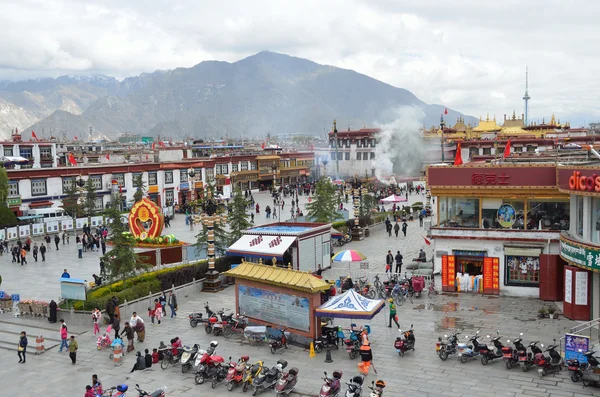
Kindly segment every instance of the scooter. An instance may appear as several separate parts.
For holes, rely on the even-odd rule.
[[[327,375],[327,372],[324,372],[324,376],[323,380],[325,381],[320,390],[319,397],[337,397],[341,389],[341,384],[340,380],[342,377],[342,371],[333,371],[333,378],[329,378]]]
[[[521,336],[524,334],[520,332],[520,336],[513,340],[513,347],[507,346],[502,347],[503,360],[507,369],[512,369],[515,365],[519,363],[519,355],[522,354],[526,356],[526,347],[522,344],[522,340]],[[507,342],[509,344],[512,342],[508,339]]]
[[[205,332],[208,334],[214,333],[215,337],[221,334],[223,329],[223,323],[228,318],[224,314],[224,309],[221,310],[216,313],[221,318],[220,322],[216,315],[211,316],[205,326]]]
[[[184,346],[183,349],[180,360],[182,373],[185,373],[191,369],[198,353],[199,348],[198,344],[194,344],[193,348],[189,346]]]
[[[242,356],[237,363],[230,362],[229,367],[226,378],[227,386],[228,391],[232,391],[234,386],[244,381],[244,375],[248,367],[249,356]]]
[[[283,369],[287,368],[287,361],[283,360],[278,360],[277,365],[271,368],[269,371],[265,372],[263,371],[258,377],[253,379],[252,385],[254,389],[251,396],[256,396],[259,391],[267,390],[275,387],[279,379],[282,375]]]
[[[273,355],[276,351],[282,348],[288,349],[287,348],[287,339],[285,333],[286,328],[283,328],[279,330],[281,334],[280,336],[276,338],[272,337],[269,337],[269,342],[270,350]]]
[[[597,372],[600,362],[592,355],[596,352],[592,351],[587,351],[584,355],[589,363],[585,364],[582,364],[582,370],[581,374],[582,382],[584,386],[588,386],[594,383],[600,382],[600,374]]]
[[[135,388],[138,393],[139,397],[165,397],[166,395],[166,387],[159,388],[150,394],[140,389],[139,383],[138,385],[137,383]]]
[[[480,331],[477,331],[475,335],[470,338],[467,336],[465,336],[465,339],[469,339],[473,346],[462,343],[458,343],[458,357],[461,363],[466,363],[469,358],[478,358],[480,357],[479,353],[480,347],[485,346],[487,350],[487,346],[481,345],[478,341],[479,335],[478,335]]]
[[[436,344],[436,352],[441,360],[445,361],[448,357],[450,355],[456,354],[458,349],[458,336],[460,333],[455,331],[449,336],[444,334],[444,338],[446,338],[447,342],[444,342],[441,337],[438,338],[438,342]]]
[[[559,346],[555,344],[547,347],[544,351],[549,353],[549,356],[546,356],[541,353],[536,354],[536,363],[540,377],[546,376],[547,374],[560,372],[562,369],[562,358],[560,354],[555,350]],[[544,346],[542,343],[541,345],[542,349]]]
[[[195,327],[200,323],[207,323],[211,317],[215,316],[215,314],[210,308],[208,302],[206,302],[204,306],[207,316],[206,318],[203,318],[203,313],[199,311],[192,312],[188,316],[190,324],[191,327]]]
[[[102,397],[125,397],[129,387],[125,384],[120,385],[116,386],[104,390]],[[158,388],[154,392],[150,394],[144,391],[140,387],[137,383],[135,388],[138,393],[139,397],[166,397],[166,387]]]
[[[371,390],[370,397],[379,397],[383,396],[383,391],[386,385],[385,381],[379,379],[376,381],[372,381],[372,385],[368,387]]]
[[[287,372],[283,374],[283,375],[278,381],[275,387],[275,391],[277,396],[283,395],[287,395],[293,391],[297,383],[299,370],[295,366]]]
[[[396,338],[394,345],[395,349],[399,353],[400,357],[403,357],[406,351],[414,350],[415,340],[413,328],[413,324],[411,324],[411,328],[407,331],[398,330],[402,336]]]
[[[243,385],[242,389],[244,393],[248,391],[249,387],[251,386],[254,379],[259,377],[263,371],[264,366],[263,361],[256,361],[246,372],[244,378]]]
[[[528,372],[531,367],[536,363],[535,358],[537,355],[542,353],[542,351],[537,345],[538,341],[532,341],[528,346],[531,351],[530,352],[522,351],[518,352],[519,364],[523,372]]]
[[[218,342],[214,341],[210,344],[209,350],[203,352],[199,352],[200,358],[197,368],[195,379],[195,384],[203,384],[207,379],[211,379],[214,371],[217,365],[224,362],[224,358],[220,356],[213,355],[215,350],[218,345]]]
[[[362,386],[364,382],[364,376],[362,375],[357,375],[352,378],[352,379],[350,383],[346,383],[347,387],[346,394],[345,392],[345,397],[361,397],[362,395]]]
[[[480,345],[479,352],[481,357],[481,361],[482,365],[487,365],[489,361],[499,358],[503,358],[503,354],[502,349],[505,346],[500,342],[501,336],[499,335],[499,331],[495,331],[497,332],[497,337],[493,338],[492,342],[495,348],[491,348],[486,345]],[[486,336],[490,339],[490,334]]]
[[[217,363],[217,364],[212,372],[212,376],[211,387],[214,389],[217,385],[219,383],[225,380],[227,377],[229,369],[232,365],[235,367],[237,363],[231,362],[231,358],[230,356],[228,365],[223,362]]]

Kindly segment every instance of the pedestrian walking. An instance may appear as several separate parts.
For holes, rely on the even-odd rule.
[[[22,265],[27,264],[26,255],[27,253],[25,249],[23,248],[22,247],[20,251],[21,259],[21,266],[24,266]]]
[[[105,238],[102,238],[101,244],[102,254],[105,255],[106,253],[106,242]]]
[[[407,228],[408,226],[405,220],[402,225],[402,231],[405,238],[406,236]]]
[[[56,250],[59,250],[60,237],[57,235],[59,234],[55,235],[54,242],[55,242]]]
[[[166,316],[166,308],[167,300],[166,293],[163,291],[161,296],[158,298],[159,302],[161,305],[162,309],[162,313],[163,317]]]
[[[273,219],[276,219],[277,217],[277,212],[276,207],[274,207],[272,215]]]
[[[101,319],[101,313],[97,306],[93,311],[91,315],[93,323],[93,334],[95,335],[100,332],[99,323],[100,317]]]
[[[394,261],[394,258],[390,250],[388,250],[388,252],[386,256],[386,262],[385,273],[387,274],[389,271],[391,274],[391,267]]]
[[[163,309],[161,304],[158,299],[155,299],[154,302],[155,306],[154,311],[154,315],[157,321],[157,325],[160,326],[163,315]]]
[[[392,326],[391,324],[393,319],[399,330],[400,327],[398,321],[396,307],[392,298],[388,299],[389,305],[389,323],[388,327],[391,328]]]
[[[372,352],[369,344],[363,344],[360,349],[361,362],[358,363],[358,367],[359,373],[364,374],[362,375],[368,376],[368,375],[372,360]]]
[[[83,251],[84,247],[83,240],[82,240],[78,238],[78,240],[76,244],[76,247],[78,251],[78,258],[83,258]]]
[[[168,304],[171,310],[171,318],[172,318],[178,314],[176,314],[177,306],[177,299],[175,295],[171,290],[169,293]]]
[[[43,242],[42,244],[41,242],[40,249],[40,253],[42,257],[42,261],[45,261],[45,256],[47,249]]]
[[[36,242],[35,242],[32,250],[32,254],[35,262],[39,261],[38,260],[38,255],[39,249]]]
[[[423,227],[423,215],[421,212],[419,215],[419,221],[420,227]]]
[[[111,323],[113,329],[115,333],[115,339],[118,338],[120,329],[120,318],[118,315],[114,315],[112,320]]]
[[[25,331],[21,331],[19,340],[18,345],[18,351],[19,363],[21,363],[25,364],[26,362],[26,351],[28,342]]]
[[[57,303],[53,300],[51,300],[49,304],[49,314],[48,321],[51,323],[56,323],[57,319],[57,311],[58,307]]]
[[[64,320],[61,319],[61,326],[60,330],[61,344],[59,348],[59,352],[62,352],[63,348],[68,349],[67,338],[68,340],[68,330],[66,324],[64,324]]]
[[[47,233],[44,238],[47,246],[47,249],[50,250],[51,239],[49,235]]]
[[[129,323],[130,322],[125,322],[125,325],[123,330],[120,335],[121,335],[125,334],[128,342],[127,348],[127,352],[133,351],[134,349],[134,332]]]
[[[71,335],[68,349],[69,351],[69,357],[71,358],[72,364],[73,365],[77,364],[76,363],[76,356],[78,348],[78,344],[76,340],[74,335]]]
[[[400,227],[398,222],[396,222],[394,226],[395,237],[397,238],[399,234]]]
[[[403,262],[403,257],[400,253],[400,251],[397,251],[397,253],[395,257],[396,265],[395,272],[396,274],[400,274],[401,273],[401,269]]]

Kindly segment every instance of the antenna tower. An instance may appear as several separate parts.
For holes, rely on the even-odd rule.
[[[528,101],[532,98],[529,96],[528,89],[528,67],[526,67],[526,80],[525,93],[523,98],[524,102],[524,123],[526,127],[528,124]]]

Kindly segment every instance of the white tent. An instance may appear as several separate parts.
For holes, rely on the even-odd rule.
[[[409,201],[404,197],[403,197],[392,194],[392,195],[383,199],[379,200],[379,202],[384,203],[393,203],[404,202]]]
[[[362,296],[352,289],[350,289],[341,295],[332,297],[325,303],[315,310],[316,316],[321,317],[347,318],[354,319],[372,319],[384,306],[384,300],[380,299],[371,300]]]

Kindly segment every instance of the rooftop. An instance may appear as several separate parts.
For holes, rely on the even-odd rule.
[[[228,276],[288,288],[302,291],[311,292],[325,291],[331,288],[330,284],[316,277],[309,273],[300,271],[247,262],[243,262],[242,264],[224,273]]]

